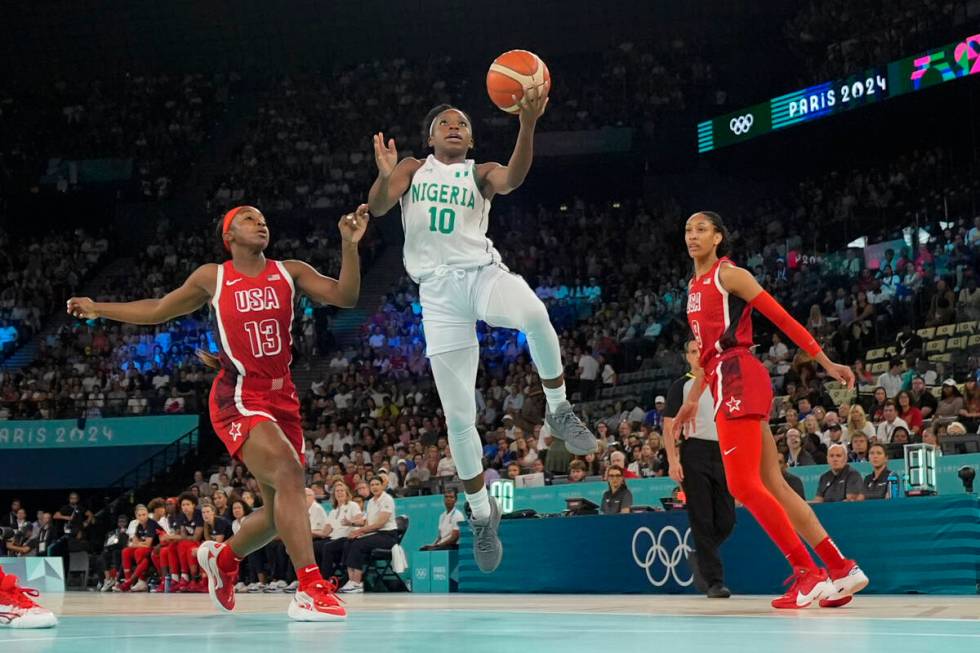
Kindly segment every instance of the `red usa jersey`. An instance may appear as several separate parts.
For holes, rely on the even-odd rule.
[[[700,361],[703,368],[709,370],[709,364],[712,359],[727,350],[734,348],[750,348],[754,345],[751,320],[751,308],[746,301],[728,293],[722,286],[720,280],[720,270],[723,263],[731,263],[730,259],[723,257],[718,260],[708,272],[691,280],[689,287],[687,306],[687,315],[690,327],[699,345],[701,354]]]
[[[295,291],[292,279],[281,261],[268,260],[262,272],[254,277],[246,276],[235,269],[231,261],[227,261],[219,266],[215,293],[211,302],[214,311],[221,351],[220,358],[224,372],[232,377],[284,378],[288,376],[291,361],[293,305]]]

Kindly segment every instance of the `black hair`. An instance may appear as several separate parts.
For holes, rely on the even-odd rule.
[[[178,496],[178,505],[182,504],[184,500],[185,501],[190,501],[196,508],[199,504],[199,500],[196,496],[189,492],[185,492]]]
[[[214,247],[220,261],[230,257],[230,253],[224,245],[224,234],[223,230],[224,216],[223,214],[217,218],[215,225],[215,233],[217,241],[217,245]]]
[[[429,141],[430,135],[430,128],[433,120],[440,114],[449,110],[455,110],[468,116],[463,110],[455,106],[449,104],[443,103],[432,108],[426,115],[421,126],[421,145],[423,150],[430,148]],[[472,135],[472,123],[470,129]]]
[[[722,241],[717,245],[716,252],[719,258],[729,255],[731,251],[730,240],[730,234],[720,214],[712,211],[698,211],[693,215],[703,215],[711,222],[716,231],[722,235]]]

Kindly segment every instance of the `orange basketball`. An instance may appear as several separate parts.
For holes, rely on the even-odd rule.
[[[524,50],[511,50],[497,57],[491,65],[487,74],[487,90],[491,100],[498,108],[515,115],[519,110],[517,103],[523,96],[525,90],[550,81],[550,73],[545,63],[534,53]]]

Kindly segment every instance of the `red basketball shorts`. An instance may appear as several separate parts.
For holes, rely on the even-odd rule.
[[[714,400],[715,415],[729,419],[748,418],[768,420],[773,399],[772,385],[768,371],[748,350],[740,349],[724,353],[712,360],[706,370],[708,386]]]
[[[263,422],[272,422],[278,425],[297,454],[301,462],[305,464],[305,445],[300,414],[300,407],[291,378],[243,377],[228,374],[222,369],[213,383],[209,399],[210,416],[213,428],[234,459],[241,460],[240,451],[253,428]]]

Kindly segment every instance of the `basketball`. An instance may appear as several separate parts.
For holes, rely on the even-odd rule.
[[[547,65],[534,53],[524,50],[512,50],[502,54],[493,61],[487,73],[487,91],[492,102],[499,108],[508,113],[516,114],[520,111],[517,102],[523,97],[525,90],[551,80]]]

